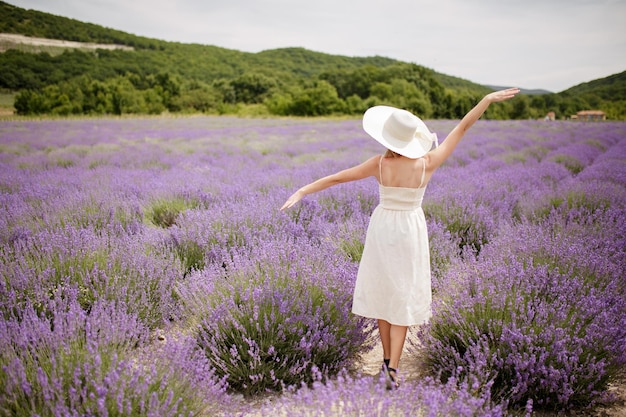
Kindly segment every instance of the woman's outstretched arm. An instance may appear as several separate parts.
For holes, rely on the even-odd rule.
[[[451,154],[468,129],[481,117],[490,104],[507,100],[512,98],[521,91],[517,88],[511,88],[503,90],[497,91],[486,95],[477,105],[468,112],[454,129],[450,133],[439,147],[429,153],[427,157],[429,160],[429,168],[433,170],[440,166]]]
[[[379,156],[375,156],[356,166],[319,179],[302,187],[288,198],[281,208],[280,211],[291,207],[303,198],[305,195],[317,192],[338,184],[361,179],[376,175],[378,171],[378,164]]]

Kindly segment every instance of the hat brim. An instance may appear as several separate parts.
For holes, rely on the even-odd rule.
[[[363,117],[363,129],[374,139],[387,148],[399,154],[412,159],[416,159],[428,153],[433,147],[433,135],[422,120],[416,117],[418,125],[414,139],[408,142],[397,138],[385,131],[384,127],[386,122],[394,111],[402,110],[394,107],[380,105],[369,108],[365,113]]]

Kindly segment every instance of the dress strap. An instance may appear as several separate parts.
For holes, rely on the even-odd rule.
[[[422,171],[421,180],[419,187],[420,188],[421,188],[424,182],[425,178],[425,170],[426,168],[425,163],[425,159],[423,158],[421,158],[423,162],[423,167]]]
[[[383,185],[382,178],[382,161],[384,157],[382,154],[379,160],[379,176],[380,184]]]

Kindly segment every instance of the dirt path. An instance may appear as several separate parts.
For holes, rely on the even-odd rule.
[[[42,38],[31,37],[15,34],[0,33],[0,52],[4,52],[12,46],[21,44],[25,45],[57,47],[58,48],[91,49],[111,49],[133,50],[134,48],[125,45],[109,44],[88,43],[68,41],[62,40]]]
[[[417,380],[423,376],[423,372],[419,368],[419,360],[414,353],[411,352],[409,348],[410,343],[416,341],[414,336],[409,331],[398,371],[401,378],[408,381]],[[373,350],[364,355],[362,362],[356,369],[366,375],[370,375],[374,376],[380,374],[383,356],[381,343],[377,342]]]

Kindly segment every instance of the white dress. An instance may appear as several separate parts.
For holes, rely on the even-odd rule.
[[[384,187],[381,169],[379,186],[380,202],[373,212],[367,231],[363,253],[358,272],[354,293],[352,313],[365,317],[385,320],[392,324],[408,326],[427,323],[431,315],[431,284],[429,243],[425,218],[421,205],[426,187],[422,187],[425,175],[425,160],[424,162],[420,188]]]

